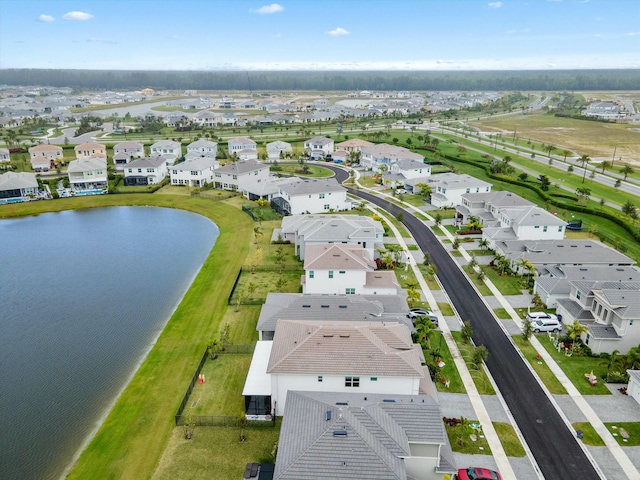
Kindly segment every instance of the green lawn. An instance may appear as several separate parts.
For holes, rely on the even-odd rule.
[[[440,310],[443,316],[453,316],[455,315],[454,311],[452,307],[449,303],[442,302],[438,302],[438,307]]]
[[[498,436],[507,456],[512,457],[525,457],[526,453],[512,425],[502,422],[492,422]]]
[[[496,393],[488,377],[485,372],[483,366],[477,371],[471,362],[473,349],[473,345],[463,343],[460,332],[452,331],[451,333],[457,344],[461,354],[468,367],[477,389],[480,394],[489,395],[495,395]],[[490,351],[488,355],[492,355]]]
[[[582,442],[586,445],[593,446],[605,446],[605,443],[597,432],[591,424],[587,422],[574,422],[572,425],[576,431],[582,430],[583,434]]]
[[[429,269],[429,268],[422,264],[418,264],[418,268],[422,274],[430,290],[439,290],[441,289],[439,284]]]
[[[238,300],[242,303],[260,301],[265,302],[268,293],[276,290],[275,286],[275,282],[282,278],[286,283],[277,290],[282,293],[297,293],[301,291],[301,276],[304,275],[304,270],[292,271],[284,271],[281,275],[273,271],[260,271],[252,272],[243,270],[231,300],[231,302],[234,306]],[[253,293],[249,292],[250,288],[254,289]]]
[[[485,274],[487,279],[489,279],[503,295],[518,295],[523,294],[519,277],[499,274],[495,269],[487,265],[483,265],[480,267]]]
[[[474,284],[482,296],[492,296],[492,293],[488,286],[482,280],[478,279],[478,274],[468,265],[464,265],[463,269]]]
[[[453,452],[474,455],[492,455],[488,442],[482,431],[474,430],[468,428],[464,428],[459,425],[454,427],[445,424],[445,429]],[[479,424],[477,420],[466,419],[471,423]],[[475,435],[475,441],[471,439],[471,435]]]
[[[582,395],[610,395],[611,393],[606,387],[602,377],[606,375],[606,367],[600,364],[604,359],[581,356],[567,356],[562,352],[559,353],[548,338],[546,334],[539,334],[538,337],[541,343],[544,347],[551,355]],[[598,383],[592,386],[584,375],[592,372],[598,377]]]
[[[172,417],[175,412],[208,340],[215,336],[227,307],[226,301],[237,271],[248,251],[253,222],[245,215],[240,215],[238,210],[224,202],[216,202],[201,198],[167,195],[106,195],[102,196],[62,199],[51,201],[5,205],[0,208],[0,217],[6,218],[54,211],[122,205],[148,205],[185,209],[202,215],[217,223],[220,233],[216,243],[190,288],[134,377],[118,399],[96,435],[83,452],[68,478],[107,478],[138,479],[151,477],[174,430]]]
[[[565,395],[568,393],[567,392],[558,379],[549,368],[545,362],[537,358],[538,353],[530,342],[524,340],[520,334],[512,336],[512,339],[529,362],[546,387],[552,394]]]
[[[607,422],[604,424],[621,446],[640,446],[640,422]],[[628,433],[628,437],[626,440],[620,429],[624,429]]]
[[[509,320],[511,320],[511,317],[509,313],[503,308],[496,308],[493,310],[495,315],[500,319]]]
[[[442,392],[457,393],[467,393],[463,383],[446,342],[442,336],[442,332],[438,332],[437,337],[431,340],[432,344],[440,353],[439,358],[445,363],[444,367],[440,368],[435,383],[437,390]],[[444,378],[445,380],[450,382],[448,389],[438,378]],[[426,352],[424,357],[428,357],[428,352]]]
[[[272,174],[286,173],[291,175],[315,178],[322,178],[335,176],[334,175],[333,171],[323,167],[315,165],[305,165],[308,169],[308,173],[303,172],[301,165],[278,164],[277,167],[271,166],[270,169]]]

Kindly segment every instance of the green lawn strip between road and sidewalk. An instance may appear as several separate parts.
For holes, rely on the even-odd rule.
[[[482,395],[495,395],[496,393],[483,367],[481,367],[477,371],[472,363],[473,348],[475,348],[471,343],[463,344],[461,333],[458,331],[452,331],[451,334],[455,340],[462,357],[466,363],[470,373],[478,391]],[[490,351],[488,355],[492,355]]]
[[[582,441],[585,445],[594,446],[605,446],[605,443],[595,429],[590,423],[586,422],[574,422],[572,425],[576,431],[582,431],[583,433]]]
[[[223,202],[182,196],[158,195],[108,195],[102,196],[62,199],[50,202],[32,202],[0,206],[0,218],[14,217],[62,210],[114,206],[153,206],[184,209],[204,216],[217,223],[221,233],[197,276],[146,358],[105,419],[103,424],[81,455],[68,478],[103,478],[138,479],[151,477],[174,429],[173,417],[186,387],[208,341],[216,335],[227,306],[226,301],[237,272],[248,250],[253,224],[249,217]]]
[[[538,353],[531,343],[523,339],[522,335],[518,334],[511,337],[526,359],[531,365],[538,376],[551,394],[566,395],[567,392],[558,379],[545,362],[537,358]]]

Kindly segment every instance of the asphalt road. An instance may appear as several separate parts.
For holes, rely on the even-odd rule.
[[[429,251],[432,263],[437,267],[438,277],[462,319],[470,321],[474,332],[473,339],[476,345],[485,345],[490,353],[486,364],[541,470],[546,480],[569,479],[598,480],[600,477],[575,439],[575,433],[569,430],[557,411],[493,316],[454,261],[435,236],[418,218],[378,196],[349,188],[351,193],[380,206],[395,216],[402,211],[404,216],[403,222],[423,251]],[[326,165],[336,172],[336,179],[341,183],[349,177],[345,170]]]

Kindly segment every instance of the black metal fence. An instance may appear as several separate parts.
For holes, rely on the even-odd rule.
[[[175,416],[176,425],[181,425],[185,423],[178,423],[180,418],[182,418],[182,414],[188,401],[190,396],[197,381],[202,368],[207,358],[207,353],[206,349],[194,373],[176,413]]]

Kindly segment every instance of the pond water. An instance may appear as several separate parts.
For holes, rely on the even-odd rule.
[[[24,479],[55,479],[61,476],[88,437],[99,425],[103,417],[157,338],[214,245],[219,233],[217,226],[203,216],[179,210],[148,207],[114,207],[46,214],[16,219],[0,220],[0,302],[0,476],[3,480]]]

